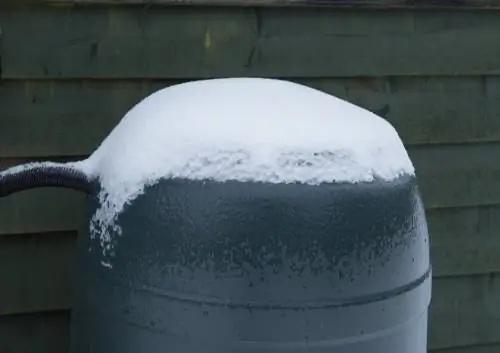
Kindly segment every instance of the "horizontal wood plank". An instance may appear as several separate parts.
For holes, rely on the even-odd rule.
[[[493,343],[491,344],[476,344],[468,346],[456,347],[440,349],[431,349],[427,352],[438,353],[496,353],[500,352],[500,343]]]
[[[48,188],[32,190],[23,192],[7,198],[0,198],[0,234],[15,234],[45,232],[64,231],[79,229],[85,221],[86,209],[86,196],[75,191],[62,189]]]
[[[239,7],[244,6],[270,6],[274,7],[287,6],[320,6],[338,8],[359,8],[382,9],[398,9],[402,8],[421,9],[449,8],[478,9],[499,9],[500,5],[497,0],[421,0],[417,1],[413,0],[148,0],[147,5],[164,6],[235,6]],[[132,5],[145,6],[145,0],[38,0],[37,3],[72,6],[70,5],[98,5],[117,6]],[[13,0],[4,0],[4,1],[13,3]]]
[[[302,77],[425,75],[495,75],[500,73],[500,46],[497,41],[500,34],[499,12],[494,11],[369,11],[353,10],[339,11],[318,8],[288,9],[267,8],[257,9],[180,7],[138,10],[131,8],[59,8],[37,7],[33,8],[9,8],[0,12],[2,27],[2,78],[7,79],[34,78],[176,78],[238,76]]]
[[[430,309],[429,322],[429,348],[441,348],[467,346],[475,344],[500,343],[500,300],[500,274],[491,274],[487,275],[443,278],[433,281],[433,295]]]
[[[0,87],[0,157],[71,156],[88,154],[94,150],[120,120],[124,114],[143,98],[155,91],[182,82],[173,80],[137,80],[136,81],[6,81]],[[500,100],[494,98],[500,94],[500,77],[395,77],[390,79],[364,78],[340,79],[297,79],[293,81],[327,92],[381,115],[393,124],[407,146],[488,142],[500,142]]]
[[[428,210],[427,217],[431,249],[431,259],[434,270],[434,276],[439,277],[478,274],[492,272],[500,272],[500,238],[497,233],[500,228],[500,206],[488,206],[484,207],[474,207]]]
[[[426,207],[432,209],[436,208],[500,204],[500,144],[482,144],[465,146],[461,145],[425,146],[407,149],[414,164]]]
[[[0,316],[0,352],[5,353],[68,353],[69,349],[69,345],[70,313],[66,309],[65,311],[58,311],[42,313],[20,315]]]
[[[31,234],[0,236],[0,280],[2,287],[0,294],[0,315],[24,313],[53,310],[70,307],[71,283],[71,277],[73,266],[73,254],[77,232],[62,232],[60,233]]]

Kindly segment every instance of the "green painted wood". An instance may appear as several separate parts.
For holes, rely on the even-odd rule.
[[[428,208],[437,208],[496,204],[500,203],[500,144],[457,145],[425,146],[407,149],[415,166],[425,203]]]
[[[93,151],[120,120],[124,114],[143,98],[155,91],[182,81],[135,80],[134,81],[8,81],[0,86],[0,141],[0,157],[64,156],[84,155]],[[384,116],[396,127],[406,145],[446,144],[500,141],[500,100],[494,98],[500,95],[500,77],[395,77],[389,79],[363,78],[341,79],[295,79],[294,81],[325,91]]]
[[[498,74],[500,69],[498,37],[500,33],[499,13],[492,11],[449,11],[443,12],[332,10],[318,8],[258,9],[180,7],[138,11],[133,8],[62,8],[34,7],[29,9],[9,8],[0,12],[3,36],[2,51],[2,78],[147,78],[179,78],[233,76],[326,77],[338,76],[445,75],[479,75]]]
[[[433,281],[433,294],[430,311],[429,322],[429,348],[441,348],[467,346],[476,344],[499,343],[500,321],[500,274],[488,274],[484,275],[443,278]]]
[[[0,316],[0,353],[68,353],[69,347],[69,311],[56,311],[43,313],[5,316]]]
[[[70,307],[71,279],[73,264],[73,254],[77,232],[62,232],[60,233],[29,234],[4,236],[0,237],[0,280],[2,287],[0,294],[0,315],[53,310]]]
[[[85,195],[72,190],[49,188],[25,191],[11,197],[4,198],[0,198],[0,234],[14,234],[43,232],[64,231],[78,229],[86,221],[85,216]]]
[[[441,349],[430,349],[429,352],[438,353],[496,353],[500,352],[500,343],[495,343],[491,344],[486,344],[474,345],[463,347],[456,347]]]
[[[488,206],[484,207],[471,207],[428,210],[427,215],[431,249],[431,258],[434,270],[434,275],[438,277],[485,273],[490,272],[500,272],[500,238],[497,233],[500,228],[500,206]]]
[[[317,6],[339,8],[397,9],[404,8],[418,9],[453,8],[476,9],[496,9],[500,8],[497,0],[462,0],[458,2],[453,0],[420,0],[416,2],[415,0],[337,0],[333,1],[321,0],[148,0],[148,5],[173,6],[185,6],[189,5],[204,6],[279,6]],[[109,6],[140,5],[144,6],[144,0],[37,0],[38,3],[70,6],[83,4],[88,5],[105,5]]]

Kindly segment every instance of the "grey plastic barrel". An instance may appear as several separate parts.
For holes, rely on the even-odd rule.
[[[314,185],[195,181],[170,179],[161,181],[131,203],[117,219],[123,234],[116,235],[111,269],[102,265],[99,242],[84,236],[79,238],[76,264],[71,346],[71,353],[377,353],[425,353],[427,340],[427,312],[431,294],[431,271],[426,220],[416,181],[413,177],[402,177],[392,182],[376,181],[371,183]]]

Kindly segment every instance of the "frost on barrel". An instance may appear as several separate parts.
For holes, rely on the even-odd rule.
[[[89,237],[79,237],[72,318],[71,353],[272,353],[425,353],[427,340],[427,311],[430,299],[431,272],[425,215],[412,163],[395,129],[383,119],[366,110],[317,90],[286,81],[252,78],[233,78],[189,82],[160,90],[135,105],[89,158],[71,165],[96,183],[91,205]]]

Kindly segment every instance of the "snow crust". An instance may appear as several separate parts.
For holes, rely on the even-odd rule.
[[[121,233],[115,222],[125,205],[142,193],[145,187],[163,178],[182,178],[194,180],[211,180],[222,182],[230,180],[275,183],[304,183],[313,185],[332,182],[358,183],[381,179],[389,181],[404,175],[414,175],[414,168],[397,132],[387,121],[368,111],[338,98],[308,87],[286,81],[258,78],[230,78],[189,82],[165,88],[150,95],[133,107],[90,157],[74,165],[100,182],[102,190],[99,198],[101,205],[91,220],[91,235],[100,238],[104,253],[111,252],[111,232]]]

